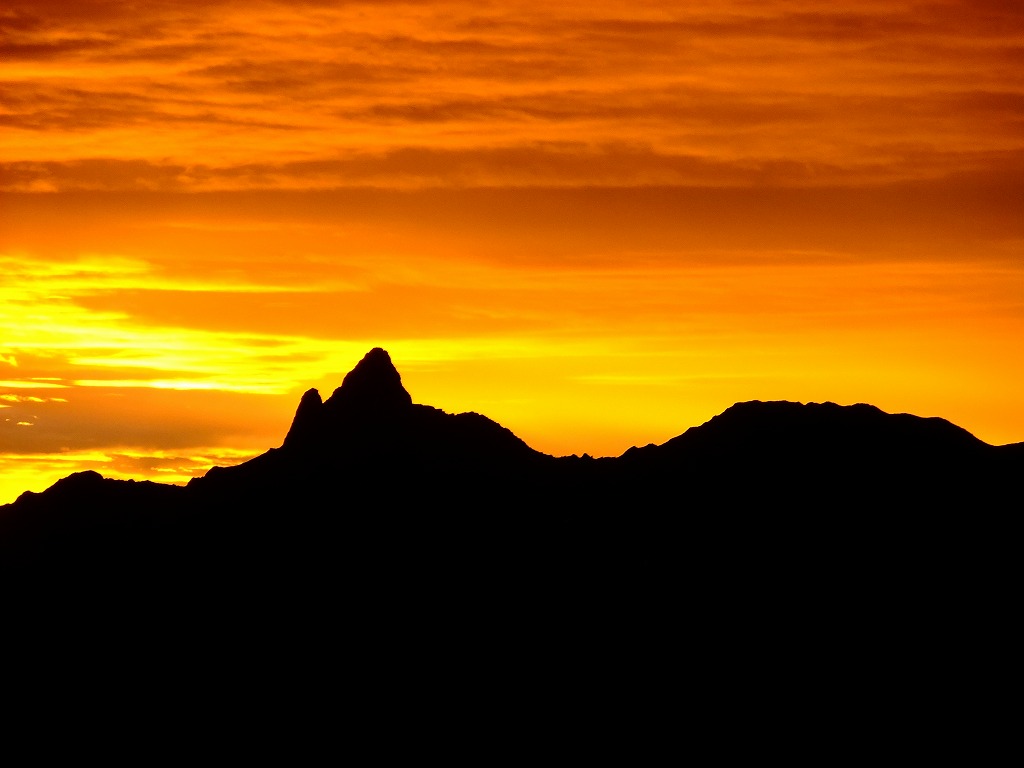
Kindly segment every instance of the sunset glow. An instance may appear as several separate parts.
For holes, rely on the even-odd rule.
[[[387,348],[415,402],[488,415],[548,454],[618,455],[631,445],[663,441],[743,400],[869,402],[887,411],[944,417],[995,445],[1024,439],[1024,4],[997,0],[808,3],[789,0],[679,2],[325,2],[289,0],[125,3],[108,0],[12,0],[0,17],[0,504],[82,468],[108,476],[178,482],[280,445],[302,391],[316,386],[326,397],[370,347]]]

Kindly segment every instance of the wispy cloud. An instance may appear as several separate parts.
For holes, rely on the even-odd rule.
[[[998,167],[1020,151],[1024,14],[1014,4],[946,2],[928,4],[849,2],[838,8],[810,13],[782,0],[754,5],[737,0],[694,7],[656,3],[480,6],[476,3],[317,4],[265,3],[255,6],[227,2],[186,7],[154,2],[124,16],[116,3],[36,4],[8,12],[5,62],[0,70],[9,99],[0,120],[13,131],[3,175],[7,189],[214,189],[437,185],[754,184],[862,184]]]

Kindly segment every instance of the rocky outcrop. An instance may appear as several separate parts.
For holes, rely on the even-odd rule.
[[[317,389],[313,388],[303,394],[289,430],[284,441],[284,447],[293,447],[319,440],[322,434],[324,413],[323,402]]]
[[[387,352],[380,348],[373,348],[345,377],[342,383],[324,404],[329,413],[356,412],[374,414],[407,410],[412,406],[412,398],[403,386],[400,375]]]

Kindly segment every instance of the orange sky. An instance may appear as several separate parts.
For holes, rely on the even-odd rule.
[[[1024,5],[1014,0],[947,2],[736,0],[705,2],[238,2],[12,1],[0,13],[0,504],[78,469],[177,482],[280,444],[302,390],[314,385],[327,395],[369,347],[388,348],[415,402],[488,414],[546,453],[616,455],[631,445],[662,441],[744,399],[870,402],[886,410],[944,416],[993,444],[1024,439]]]

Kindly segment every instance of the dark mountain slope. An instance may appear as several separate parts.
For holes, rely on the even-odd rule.
[[[216,468],[182,488],[108,480],[83,472],[0,509],[0,556],[8,568],[43,562],[51,571],[91,571],[101,562],[115,574],[129,568],[174,575],[231,572],[332,570],[342,561],[402,558],[423,564],[450,556],[501,560],[515,552],[552,563],[567,553],[586,560],[613,549],[618,560],[636,565],[657,551],[663,563],[698,540],[717,541],[729,530],[733,546],[757,548],[762,537],[795,536],[809,512],[818,525],[848,528],[854,512],[859,528],[881,519],[880,530],[897,541],[925,519],[945,514],[1012,509],[1024,463],[1022,446],[992,447],[944,420],[887,414],[869,405],[743,402],[662,445],[631,449],[618,459],[556,458],[535,451],[508,430],[479,414],[450,414],[413,402],[385,350],[371,350],[325,402],[314,389],[304,394],[283,445],[236,467]],[[734,530],[738,514],[746,521]]]
[[[476,413],[449,414],[429,406],[413,404],[385,350],[375,349],[368,353],[326,402],[315,389],[304,393],[283,446],[237,467],[215,469],[189,484],[190,497],[201,500],[213,494],[245,496],[250,504],[265,505],[268,499],[296,502],[324,498],[337,505],[414,503],[423,504],[463,498],[469,493],[483,492],[489,485],[513,483],[517,478],[529,483],[542,465],[549,465],[555,460],[530,448],[511,431]]]
[[[793,696],[828,721],[845,702],[855,724],[895,679],[907,689],[948,692],[949,665],[960,663],[972,678],[1002,679],[1016,580],[1018,487],[1024,465],[1022,446],[992,448],[944,421],[889,415],[868,406],[743,403],[662,445],[630,450],[619,458],[554,458],[534,451],[505,428],[478,414],[453,415],[412,402],[385,352],[374,349],[325,403],[314,390],[304,395],[283,445],[237,467],[216,468],[184,488],[109,480],[87,471],[0,509],[0,560],[7,634],[52,660],[76,657],[107,679],[111,670],[149,686],[154,669],[196,683],[185,700],[215,684],[242,692],[243,708],[277,702],[326,714],[322,693],[335,692],[361,709],[418,695],[416,711],[434,711],[453,688],[475,710],[495,699],[521,713],[561,689],[615,717],[666,718],[665,694],[683,690],[697,708],[712,710],[734,738],[732,707],[754,701],[758,721]],[[906,697],[896,696],[891,722],[903,723]]]
[[[909,505],[914,509],[976,503],[999,503],[1007,490],[1014,446],[995,448],[943,419],[884,413],[874,406],[755,401],[736,404],[703,425],[691,429],[660,446],[630,449],[622,458],[626,476],[637,472],[654,484],[669,482],[672,477],[690,482],[708,503],[785,504],[824,509],[847,508],[875,509]]]
[[[664,444],[665,452],[676,456],[699,450],[710,459],[716,457],[744,458],[771,461],[781,456],[794,456],[808,461],[825,454],[852,461],[891,461],[924,455],[932,457],[951,455],[960,458],[983,449],[987,445],[965,430],[939,418],[923,418],[905,414],[888,414],[871,405],[802,404],[783,401],[773,402],[750,401],[734,405],[702,426],[693,428]]]

